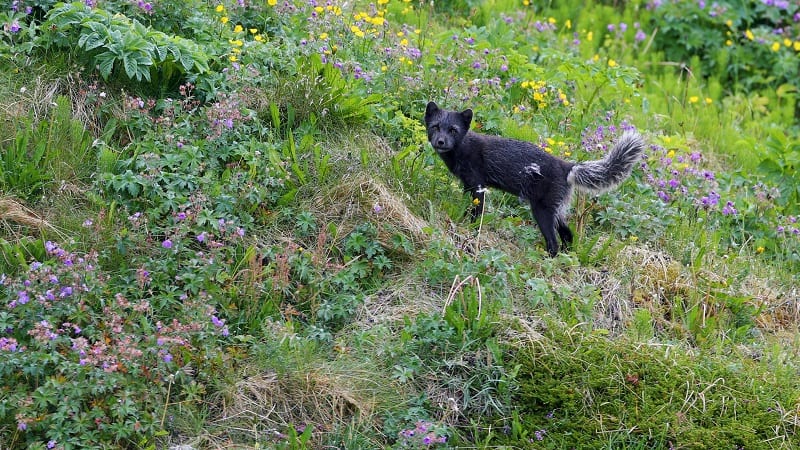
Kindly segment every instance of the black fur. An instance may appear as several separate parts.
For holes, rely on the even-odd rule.
[[[545,239],[549,254],[554,257],[559,249],[556,232],[565,248],[572,243],[573,236],[566,220],[573,186],[587,192],[598,193],[613,189],[628,177],[635,162],[640,158],[645,146],[641,136],[635,132],[626,132],[602,160],[577,163],[562,160],[544,151],[532,143],[506,138],[476,133],[469,129],[473,116],[471,109],[460,112],[440,109],[434,102],[429,102],[425,112],[425,123],[429,141],[451,172],[461,180],[466,190],[470,191],[476,204],[472,211],[473,220],[483,213],[485,189],[489,187],[497,188],[518,196],[530,203],[533,215]]]

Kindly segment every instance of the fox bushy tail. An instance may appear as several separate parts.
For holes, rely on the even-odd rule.
[[[605,157],[601,160],[578,163],[572,168],[567,178],[568,182],[581,190],[596,194],[606,192],[613,189],[623,182],[630,174],[634,165],[640,158],[646,146],[641,135],[634,131],[627,131],[620,138]]]

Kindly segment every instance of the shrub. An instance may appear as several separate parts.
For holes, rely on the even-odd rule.
[[[96,66],[101,76],[106,79],[113,75],[125,75],[129,80],[150,81],[153,73],[158,74],[158,81],[166,85],[187,74],[198,75],[209,71],[209,56],[196,42],[177,36],[172,36],[146,27],[136,20],[132,20],[120,14],[114,14],[102,9],[89,7],[83,2],[61,4],[48,11],[46,21],[42,24],[43,34],[39,37],[43,48],[57,47],[82,49],[89,65]]]
[[[192,365],[206,365],[220,355],[217,339],[227,332],[215,311],[202,297],[189,292],[164,304],[145,292],[151,275],[143,269],[131,285],[100,268],[97,253],[75,254],[50,241],[45,244],[47,259],[30,263],[29,270],[14,277],[1,276],[0,295],[4,307],[0,315],[0,375],[4,380],[0,402],[0,425],[5,445],[15,448],[26,445],[32,448],[79,448],[100,447],[113,443],[124,446],[146,440],[164,426],[164,413],[174,398],[198,400],[190,395],[193,376]]]

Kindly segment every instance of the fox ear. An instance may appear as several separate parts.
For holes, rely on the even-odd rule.
[[[426,120],[432,116],[437,112],[439,111],[439,107],[438,106],[435,102],[431,101],[427,104],[426,108],[425,115]]]
[[[473,117],[473,112],[471,109],[467,109],[460,113],[467,127],[469,127]]]

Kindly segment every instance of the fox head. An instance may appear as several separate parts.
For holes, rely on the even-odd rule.
[[[443,153],[451,151],[459,145],[468,131],[472,120],[473,114],[472,109],[467,109],[461,112],[455,111],[449,111],[441,109],[433,102],[429,102],[427,105],[424,119],[429,142],[438,153]]]

